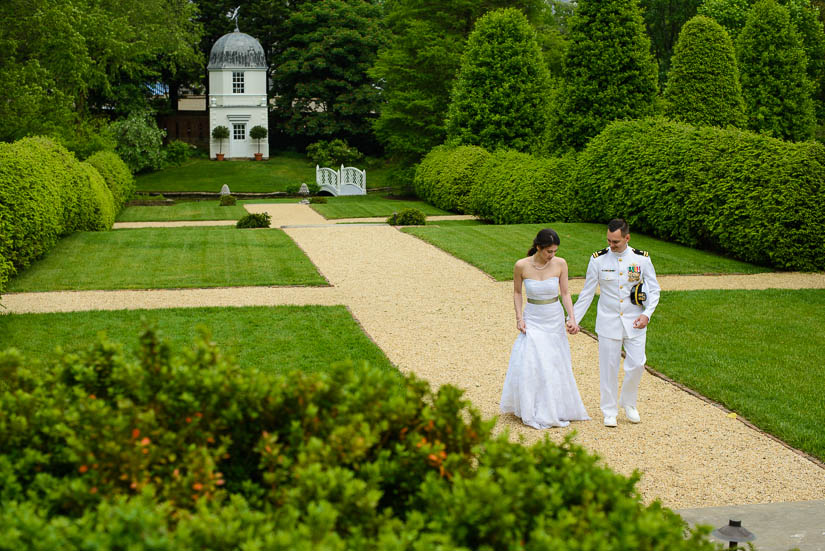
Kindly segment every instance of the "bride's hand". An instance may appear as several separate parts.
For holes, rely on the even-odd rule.
[[[524,320],[520,319],[521,320],[517,320],[517,329],[522,333],[526,334],[526,324]]]

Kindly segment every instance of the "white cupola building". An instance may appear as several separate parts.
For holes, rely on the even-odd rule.
[[[228,158],[252,158],[259,148],[265,159],[269,157],[268,138],[261,139],[259,143],[249,137],[250,128],[261,126],[268,129],[267,72],[264,51],[258,40],[238,30],[237,25],[235,31],[219,38],[211,49],[208,66],[209,84],[210,158],[221,152]],[[229,138],[221,141],[211,138],[212,132],[217,126],[226,126],[229,131]]]

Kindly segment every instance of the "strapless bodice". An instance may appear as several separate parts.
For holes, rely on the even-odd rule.
[[[556,275],[545,280],[524,279],[524,283],[527,297],[529,298],[542,300],[551,299],[559,295],[559,279]]]

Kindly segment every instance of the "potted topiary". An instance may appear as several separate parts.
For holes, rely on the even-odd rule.
[[[224,159],[224,155],[222,152],[222,141],[229,138],[229,129],[225,126],[216,126],[212,131],[212,138],[219,141],[219,152],[216,156],[216,159],[220,161]]]
[[[258,148],[258,152],[255,153],[255,160],[258,161],[262,160],[262,155],[260,151],[260,143],[262,139],[266,138],[267,134],[267,130],[264,126],[257,125],[252,127],[249,133],[249,137],[257,141]]]

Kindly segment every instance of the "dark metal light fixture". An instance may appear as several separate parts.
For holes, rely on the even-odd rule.
[[[736,548],[739,543],[752,541],[756,539],[756,535],[744,528],[740,520],[734,520],[730,519],[728,525],[718,528],[712,532],[712,535],[720,540],[729,541],[729,548],[731,549]]]

